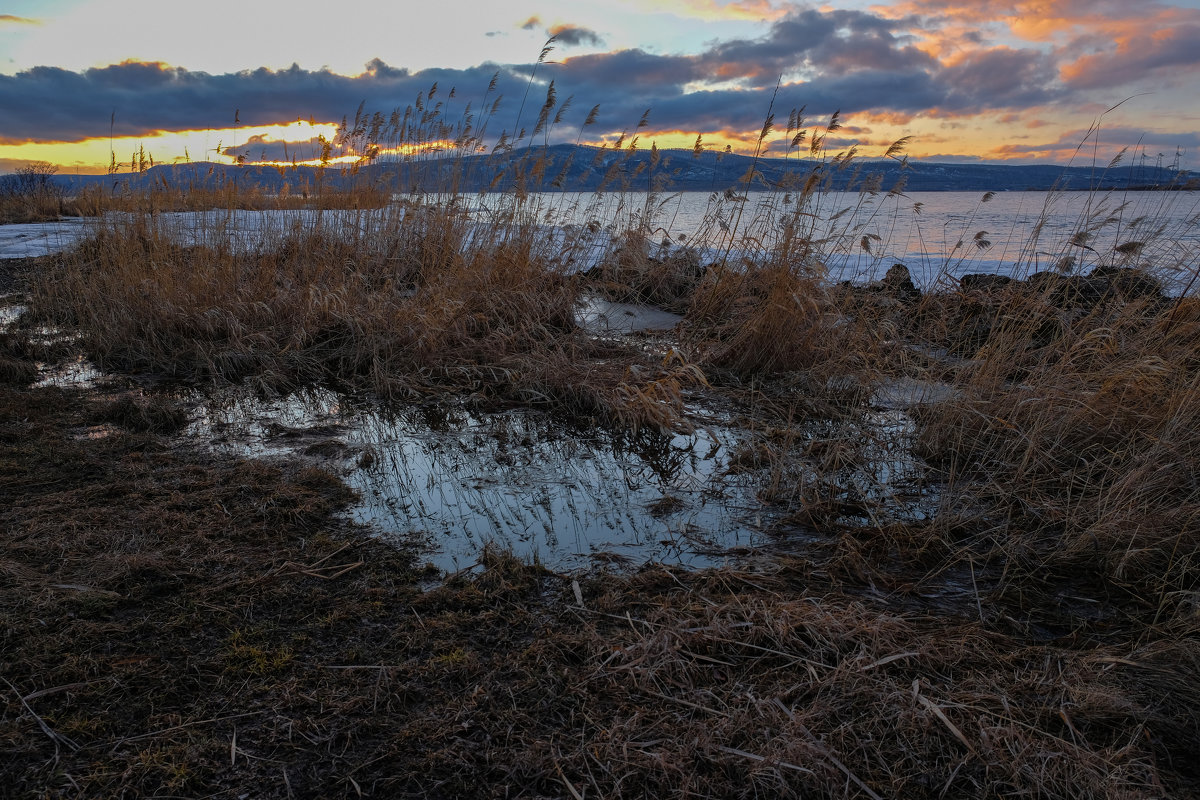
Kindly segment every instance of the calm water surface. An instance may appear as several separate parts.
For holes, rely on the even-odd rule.
[[[730,200],[716,193],[685,192],[673,194],[596,195],[577,193],[531,195],[522,208],[550,226],[599,226],[609,231],[644,227],[653,242],[674,247],[691,245],[715,253],[768,254],[790,222],[819,244],[823,262],[835,280],[872,280],[896,263],[904,263],[924,287],[974,271],[1019,275],[1055,268],[1084,273],[1101,264],[1145,267],[1171,283],[1195,270],[1200,246],[1200,194],[1189,192],[1046,193],[1042,192],[916,192],[905,195],[826,193],[799,209],[794,198],[780,193],[752,193],[743,200]],[[512,201],[501,196],[483,198],[482,207],[492,210]],[[1137,247],[1116,248],[1135,242]]]
[[[795,198],[781,193],[752,193],[744,200],[730,200],[716,193],[686,192],[671,194],[610,194],[560,193],[532,194],[518,206],[511,195],[470,196],[467,205],[472,218],[485,226],[513,209],[543,228],[552,250],[570,249],[566,269],[585,269],[609,253],[622,230],[646,230],[652,249],[694,247],[705,260],[769,257],[789,221],[817,246],[820,262],[834,279],[864,281],[880,277],[893,263],[905,263],[918,283],[926,288],[973,271],[1020,275],[1054,267],[1084,273],[1101,264],[1144,267],[1176,287],[1196,271],[1200,242],[1200,195],[1194,192],[1047,193],[1043,192],[916,192],[905,195],[826,193],[798,209]],[[370,238],[394,221],[395,209],[367,211],[266,210],[163,213],[153,223],[185,243],[232,241],[235,246],[252,249],[278,239],[296,227],[318,227]],[[59,222],[0,226],[0,258],[35,256],[62,250],[95,230],[96,220],[64,220]]]

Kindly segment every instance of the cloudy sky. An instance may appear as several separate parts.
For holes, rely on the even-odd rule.
[[[835,148],[857,143],[865,156],[881,154],[894,140],[911,135],[908,154],[925,160],[1090,163],[1128,145],[1130,158],[1200,167],[1200,0],[837,0],[821,4],[767,0],[462,0],[456,2],[259,0],[0,0],[0,173],[37,159],[59,163],[64,172],[103,172],[113,155],[125,170],[138,149],[157,163],[184,160],[306,161],[320,156],[319,136],[333,137],[338,123],[361,107],[391,123],[425,119],[419,136],[453,138],[467,121],[485,141],[534,129],[553,80],[555,103],[538,140],[610,142],[626,131],[661,147],[691,147],[699,133],[707,147],[752,150],[775,94],[771,153],[782,154],[790,110],[805,107],[805,125],[820,125],[839,109],[844,126],[826,142]],[[556,37],[542,64],[535,64],[549,36]],[[594,124],[583,124],[597,105]]]

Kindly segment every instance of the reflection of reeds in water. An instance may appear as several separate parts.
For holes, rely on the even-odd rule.
[[[346,480],[361,496],[354,514],[400,544],[420,544],[437,565],[452,571],[474,560],[486,543],[560,568],[589,564],[591,556],[662,560],[701,566],[729,548],[749,546],[765,514],[749,477],[728,475],[727,458],[738,431],[663,434],[648,430],[633,434],[621,429],[579,428],[547,414],[516,410],[489,414],[430,404],[386,413],[324,391],[266,403],[245,397],[205,398],[203,420],[192,427],[191,435],[219,441],[221,447],[248,454],[318,453],[355,467]]]

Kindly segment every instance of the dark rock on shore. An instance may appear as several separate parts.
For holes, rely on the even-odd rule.
[[[1075,321],[1111,304],[1137,301],[1147,304],[1149,314],[1169,300],[1162,286],[1154,277],[1139,269],[1109,266],[1096,268],[1089,275],[1070,275],[1052,271],[1034,273],[1023,280],[1004,275],[986,273],[966,274],[959,278],[960,292],[947,295],[934,295],[917,312],[918,323],[939,329],[950,338],[949,350],[957,356],[972,357],[982,347],[1002,336],[1026,337],[1026,346],[1034,348],[1047,346],[1057,340]]]
[[[1165,300],[1166,296],[1161,283],[1156,279],[1142,270],[1126,267],[1103,266],[1095,268],[1089,277],[1094,279],[1107,281],[1111,291],[1127,299],[1140,298],[1155,300]]]
[[[919,300],[921,296],[921,292],[913,283],[910,272],[904,264],[896,263],[888,270],[880,284],[880,290],[889,295],[899,300],[913,302]]]
[[[896,263],[890,268],[882,279],[871,283],[864,287],[855,285],[849,281],[842,282],[841,287],[843,291],[853,294],[860,294],[870,296],[881,296],[890,300],[906,304],[920,301],[922,294],[920,289],[916,287],[912,280],[910,271],[904,264]]]
[[[964,291],[989,291],[1007,288],[1016,281],[1012,277],[1004,275],[985,273],[973,273],[964,275],[959,278],[960,288]]]
[[[1041,272],[1030,275],[1026,282],[1030,289],[1043,295],[1051,304],[1061,308],[1092,308],[1109,300],[1120,299],[1128,300],[1132,299],[1165,300],[1165,295],[1159,282],[1145,272],[1131,268],[1099,267],[1087,276],[1065,275],[1055,272]]]
[[[1126,267],[1100,266],[1087,275],[1068,275],[1053,271],[1036,272],[1023,281],[1004,275],[985,273],[965,274],[959,278],[960,289],[965,292],[1028,291],[1039,293],[1053,305],[1062,308],[1091,308],[1110,299],[1136,299],[1165,300],[1166,296],[1160,282],[1142,270]]]

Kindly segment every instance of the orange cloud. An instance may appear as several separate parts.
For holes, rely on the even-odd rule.
[[[870,125],[903,126],[907,125],[913,121],[915,114],[904,112],[883,112],[861,111],[855,113],[855,119]]]
[[[1024,128],[1030,129],[1034,129],[1051,125],[1052,123],[1040,118],[1030,118],[1026,119],[1022,114],[1016,113],[1011,113],[1000,116],[996,120],[997,123],[1007,126],[1011,126],[1018,125]]]
[[[1070,161],[1076,153],[1076,148],[1062,148],[1047,147],[1043,149],[1031,149],[1018,145],[1004,145],[990,149],[986,154],[988,158],[1000,160],[1012,160],[1017,159],[1028,160],[1032,159],[1043,160],[1049,160],[1061,163]]]
[[[1184,66],[1194,66],[1200,62],[1200,19],[1193,23],[1167,28],[1146,29],[1132,22],[1119,33],[1112,34],[1116,48],[1105,52],[1088,54],[1060,66],[1060,75],[1066,82],[1085,87],[1112,85],[1114,79],[1130,73],[1144,74]]]
[[[9,14],[0,14],[0,25],[12,24],[13,25],[32,25],[36,26],[42,24],[40,20],[30,18],[26,18]]]
[[[914,29],[914,34],[925,34],[926,46],[931,41],[937,42],[938,52],[948,49],[946,34],[974,30],[991,23],[1003,24],[1015,37],[1032,42],[1048,42],[1079,34],[1095,34],[1115,38],[1131,35],[1134,31],[1158,29],[1197,20],[1200,14],[1197,10],[1167,6],[1154,1],[1125,4],[1121,6],[1089,0],[966,0],[904,0],[894,4],[873,6],[872,11],[886,18],[901,19],[907,16],[933,17],[937,33]]]
[[[652,0],[645,4],[653,9],[688,17],[693,17],[708,21],[746,20],[755,21],[775,21],[788,15],[794,9],[786,4],[777,7],[771,0],[735,0],[731,2],[721,2],[721,0]]]

